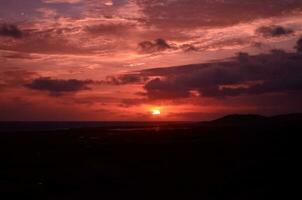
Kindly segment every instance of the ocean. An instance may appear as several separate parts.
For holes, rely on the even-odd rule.
[[[145,129],[143,128],[149,129],[153,127],[159,127],[172,125],[174,126],[180,124],[189,123],[187,122],[112,122],[90,121],[79,121],[63,122],[47,121],[42,122],[0,122],[0,132],[24,132],[43,131],[66,130],[70,129],[89,128],[103,128],[124,130],[125,129]]]

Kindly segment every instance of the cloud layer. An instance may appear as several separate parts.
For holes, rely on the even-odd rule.
[[[278,37],[287,35],[292,34],[295,32],[291,29],[282,27],[283,26],[263,26],[259,28],[255,31],[258,33],[266,37]]]
[[[56,96],[61,95],[65,93],[73,93],[85,90],[89,90],[91,89],[88,85],[95,83],[91,80],[80,80],[72,79],[66,80],[56,79],[52,79],[48,77],[42,77],[32,81],[31,83],[23,85],[26,87],[33,90],[47,91],[48,92],[52,95]]]
[[[299,51],[296,53],[288,53],[281,50],[274,50],[269,54],[263,54],[251,56],[245,53],[240,53],[233,61],[218,62],[203,64],[199,64],[161,69],[154,69],[143,71],[141,75],[156,76],[159,78],[155,78],[145,84],[146,95],[151,99],[164,99],[187,98],[196,93],[201,96],[206,97],[213,97],[217,98],[247,94],[280,93],[301,92],[302,88],[302,55]],[[299,50],[301,40],[299,40],[297,45]]]
[[[139,5],[142,7],[144,12],[147,17],[146,19],[148,23],[161,27],[180,28],[190,28],[198,26],[206,27],[211,26],[228,26],[243,22],[250,21],[261,18],[278,16],[290,13],[297,10],[301,10],[302,6],[302,2],[299,0],[264,0],[266,1],[258,0],[225,0],[221,1],[215,0],[161,0],[138,0]]]
[[[11,24],[3,23],[5,24],[0,24],[0,36],[16,38],[21,38],[23,35],[22,31],[15,25]]]
[[[60,113],[52,112],[58,108],[64,112],[64,119],[74,118],[73,112],[78,110],[78,119],[109,119],[114,120],[135,119],[144,120],[151,107],[162,107],[165,120],[185,120],[185,116],[218,116],[222,113],[242,111],[268,110],[272,113],[294,110],[299,110],[301,97],[301,65],[302,39],[296,42],[302,33],[302,0],[119,0],[0,0],[0,97],[0,120],[9,115],[13,119],[20,119],[33,110],[37,119],[47,119],[51,112],[56,119],[60,119]],[[278,105],[277,99],[282,99],[282,106]]]
[[[153,53],[167,50],[173,48],[163,39],[157,39],[153,41],[146,41],[139,43],[139,47],[142,52],[147,53]]]

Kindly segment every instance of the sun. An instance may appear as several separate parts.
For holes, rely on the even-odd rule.
[[[158,109],[153,109],[152,111],[152,115],[160,115],[161,113],[162,112]]]

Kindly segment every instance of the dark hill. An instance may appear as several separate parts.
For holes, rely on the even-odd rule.
[[[231,115],[209,122],[195,123],[174,124],[158,123],[132,124],[116,126],[94,127],[39,131],[9,132],[0,134],[0,195],[1,199],[46,199],[50,200],[115,199],[142,199],[147,200],[162,199],[209,200],[228,199],[237,200],[288,199],[293,190],[292,183],[292,177],[297,177],[292,158],[296,152],[293,147],[297,147],[295,138],[302,132],[302,114],[290,114],[271,117],[266,117],[259,115]]]
[[[270,118],[271,120],[276,121],[291,122],[293,122],[302,121],[302,113],[292,113],[294,114],[279,115],[271,117]]]
[[[208,122],[211,124],[225,124],[240,125],[244,125],[258,123],[280,123],[297,122],[302,121],[302,113],[294,113],[292,114],[278,115],[269,117],[258,115],[249,114],[243,115],[237,114],[224,116],[224,117]]]
[[[267,117],[260,115],[254,115],[250,114],[244,115],[235,114],[233,115],[228,115],[224,117],[217,119],[211,122],[218,123],[248,123],[257,122],[261,122],[268,119]]]

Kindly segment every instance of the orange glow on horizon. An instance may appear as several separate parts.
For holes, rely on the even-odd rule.
[[[161,115],[161,110],[159,109],[152,109],[152,115]]]

